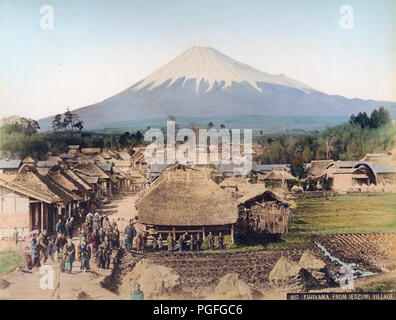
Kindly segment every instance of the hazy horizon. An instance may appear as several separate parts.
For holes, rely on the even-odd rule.
[[[287,0],[276,1],[173,1],[103,0],[83,1],[65,0],[43,1],[5,0],[0,3],[0,35],[2,43],[0,54],[0,117],[16,114],[37,119],[65,111],[67,106],[74,109],[101,101],[122,91],[146,77],[193,45],[209,46],[241,62],[271,74],[283,74],[325,93],[341,95],[346,97],[387,101],[396,101],[395,47],[396,5],[393,1],[314,1],[308,0],[296,2]],[[40,8],[44,5],[52,5],[54,12],[54,29],[46,30],[40,29]],[[354,8],[354,29],[340,29],[339,22],[342,16],[339,9],[346,3]]]

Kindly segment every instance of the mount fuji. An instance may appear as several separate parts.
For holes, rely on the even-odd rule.
[[[396,102],[391,102],[356,99],[350,99],[337,95],[329,95],[314,89],[305,84],[281,74],[275,75],[269,74],[237,61],[210,47],[201,47],[195,45],[147,77],[121,92],[101,102],[74,110],[85,123],[85,129],[111,128],[143,125],[155,120],[165,119],[172,115],[179,119],[204,119],[203,121],[214,119],[219,122],[232,121],[238,127],[238,119],[248,116],[256,119],[290,117],[319,117],[323,120],[338,117],[346,120],[353,113],[364,111],[368,112],[382,105],[389,109],[394,118],[396,114]],[[39,120],[42,130],[50,130],[53,116]]]

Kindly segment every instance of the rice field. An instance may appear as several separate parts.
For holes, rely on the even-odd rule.
[[[253,250],[281,248],[296,248],[308,246],[314,237],[325,236],[332,234],[349,233],[365,233],[388,232],[396,232],[396,194],[348,194],[346,195],[336,195],[328,198],[322,197],[308,197],[296,200],[296,207],[292,215],[288,235],[283,237],[277,241],[260,241],[259,237],[249,245],[238,246],[237,250]]]

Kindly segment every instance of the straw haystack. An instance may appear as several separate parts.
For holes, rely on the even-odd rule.
[[[180,275],[172,269],[164,266],[154,264],[145,259],[141,259],[135,266],[123,279],[121,294],[126,298],[130,297],[135,284],[138,283],[143,291],[145,299],[154,299],[169,298],[178,293],[181,284],[180,279]]]
[[[253,289],[247,284],[239,278],[238,274],[234,273],[230,273],[222,277],[217,285],[214,289],[212,294],[207,298],[211,300],[215,299],[224,300],[253,300]]]

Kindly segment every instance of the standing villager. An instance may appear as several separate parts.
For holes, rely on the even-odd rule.
[[[105,240],[102,244],[104,256],[105,263],[105,267],[107,270],[110,266],[112,250],[112,247],[111,242],[108,236],[105,236]]]
[[[133,240],[136,235],[136,231],[133,224],[132,220],[130,220],[128,225],[125,228],[124,233],[128,238],[128,240],[129,246],[127,250],[132,250]]]
[[[172,251],[173,249],[173,238],[171,234],[172,233],[169,233],[167,239],[167,243],[168,251]]]
[[[120,240],[120,233],[117,225],[115,224],[112,234],[112,244],[115,250],[119,248]]]
[[[53,237],[50,237],[48,241],[47,252],[48,257],[50,257],[53,262],[54,260],[54,255],[56,250],[55,241]]]
[[[218,244],[218,248],[219,250],[223,250],[224,240],[224,238],[221,232],[220,232],[217,238]]]
[[[17,228],[14,228],[14,232],[12,237],[16,245],[18,244],[19,233],[18,232]]]
[[[60,218],[57,223],[55,229],[56,233],[60,233],[65,234],[66,230],[65,226],[61,218]]]
[[[180,236],[178,240],[177,239],[178,246],[178,250],[181,251],[183,250],[183,236]]]
[[[73,243],[71,238],[68,238],[66,243],[63,249],[63,257],[65,265],[64,267],[66,272],[70,274],[72,271],[73,263],[75,259],[75,246]]]
[[[91,251],[89,246],[86,240],[86,237],[82,237],[82,239],[77,248],[78,259],[81,263],[80,268],[80,270],[84,271],[84,272],[90,269],[89,265],[89,261],[91,256]]]
[[[214,235],[213,237],[212,232],[209,232],[209,234],[207,238],[207,241],[209,250],[214,250]]]
[[[72,217],[68,218],[68,219],[66,223],[66,228],[67,236],[71,238],[73,237],[74,222],[74,218]]]
[[[157,241],[158,250],[161,251],[163,250],[163,241],[162,236],[160,233]]]
[[[198,233],[196,240],[196,245],[197,251],[200,251],[202,248],[203,241],[202,240],[199,234]]]
[[[137,282],[135,285],[135,289],[132,291],[131,300],[144,300],[144,294],[142,290],[141,291],[140,286]]]
[[[146,243],[147,241],[147,237],[146,232],[143,231],[141,235],[141,251],[144,252],[145,250]]]
[[[58,233],[58,235],[55,241],[55,245],[57,252],[57,257],[59,264],[59,265],[61,272],[65,272],[64,268],[63,249],[64,247],[67,242],[63,234],[62,233]]]
[[[102,227],[99,231],[99,242],[101,245],[104,241],[105,237],[105,233]]]
[[[38,269],[40,266],[40,256],[39,247],[37,239],[37,235],[35,234],[33,237],[33,238],[30,245],[30,254],[32,261],[33,267],[35,267]]]
[[[25,264],[27,269],[30,270],[31,270],[33,266],[30,250],[28,246],[25,247],[24,256]]]
[[[194,235],[192,234],[190,237],[190,251],[194,251],[196,246],[196,240]]]
[[[38,241],[38,248],[39,246],[41,264],[44,265],[47,261],[48,257],[47,248],[49,242],[47,236],[47,231],[45,230],[43,230],[42,234],[41,232],[37,239]]]
[[[99,234],[97,230],[95,229],[94,229],[91,236],[91,241],[90,243],[92,256],[96,261],[96,253],[98,249],[99,243]]]
[[[141,234],[138,234],[136,237],[136,248],[138,253],[141,252],[141,244],[142,240],[141,238]]]
[[[101,245],[100,247],[99,245],[98,250],[96,255],[97,259],[97,264],[98,268],[106,269],[105,268],[105,264],[104,249]]]
[[[98,213],[96,212],[93,218],[93,229],[97,231],[99,230],[101,226],[100,222],[100,218]]]
[[[155,236],[153,236],[152,243],[152,250],[155,251],[157,250],[157,238],[156,240]]]

